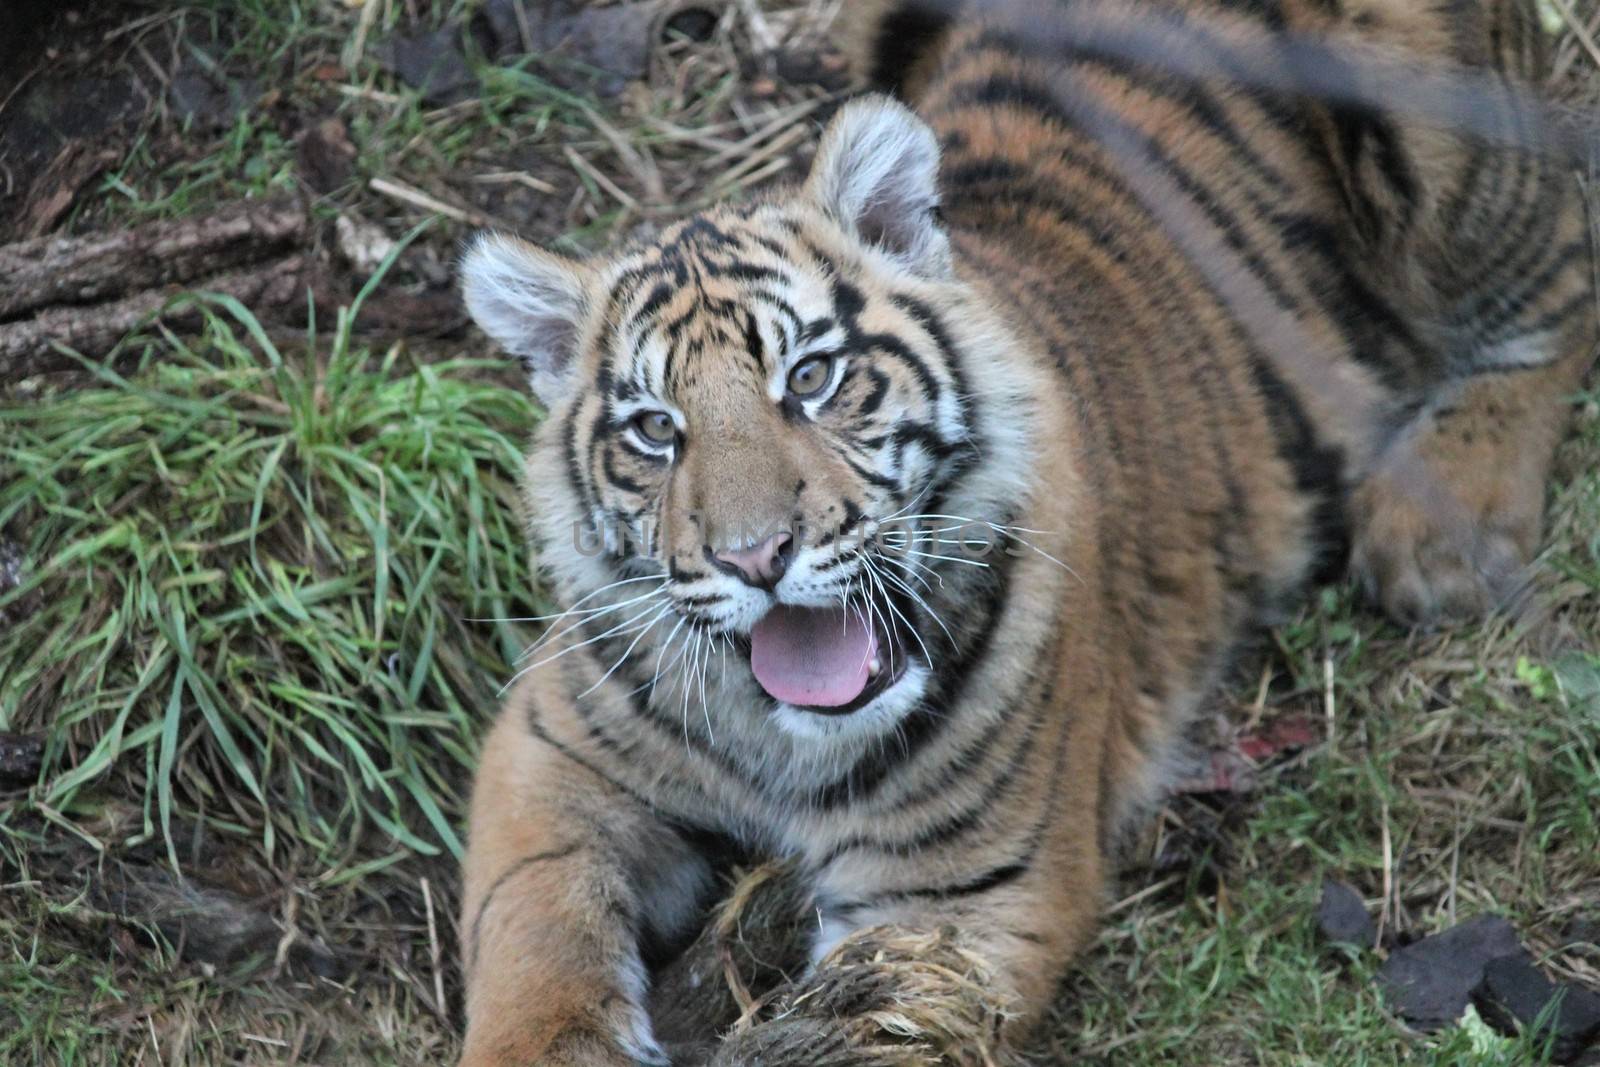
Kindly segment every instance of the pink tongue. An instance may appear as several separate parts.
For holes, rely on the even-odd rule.
[[[837,707],[854,701],[867,688],[870,661],[878,652],[874,630],[854,611],[848,613],[842,608],[822,609],[777,605],[755,625],[752,632],[751,667],[759,683],[773,698],[796,706]]]

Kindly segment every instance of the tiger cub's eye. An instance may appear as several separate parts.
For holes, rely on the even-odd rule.
[[[810,357],[800,362],[790,371],[787,382],[787,388],[790,394],[802,398],[815,395],[827,384],[831,376],[832,366],[832,358],[824,355]]]
[[[658,444],[672,444],[676,438],[676,425],[667,413],[658,411],[650,411],[637,414],[632,421],[633,426],[646,440]]]

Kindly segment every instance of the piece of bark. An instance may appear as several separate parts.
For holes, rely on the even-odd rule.
[[[0,382],[12,381],[35,374],[78,366],[74,360],[53,349],[57,343],[90,358],[108,353],[127,333],[157,318],[174,329],[189,328],[201,321],[200,308],[189,302],[163,311],[163,306],[184,289],[232,295],[263,320],[274,321],[289,317],[303,322],[309,292],[317,295],[319,304],[330,302],[324,273],[312,255],[294,255],[258,266],[247,267],[177,286],[148,290],[111,303],[79,307],[51,307],[24,321],[0,324]]]
[[[331,193],[351,180],[354,175],[358,152],[350,139],[347,124],[340,118],[333,116],[305,126],[295,137],[297,170],[310,188],[320,195]]]
[[[37,238],[0,247],[0,277],[7,281],[0,289],[0,323],[39,309],[98,302],[163,286],[215,275],[230,268],[280,255],[305,241],[308,228],[307,213],[296,203],[283,201],[241,202],[205,217],[151,223],[128,230],[98,232],[76,237]],[[0,342],[0,351],[14,355],[18,347]]]

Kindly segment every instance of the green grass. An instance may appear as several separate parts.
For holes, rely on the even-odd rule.
[[[344,314],[330,343],[282,353],[237,304],[210,304],[200,339],[147,338],[129,376],[95,367],[93,384],[0,409],[0,536],[37,564],[0,599],[0,610],[13,617],[0,636],[0,729],[47,732],[49,744],[37,802],[63,816],[94,821],[107,789],[137,798],[138,817],[118,845],[170,836],[175,810],[190,811],[216,832],[251,839],[270,862],[290,844],[336,866],[372,835],[412,853],[459,852],[456,818],[478,728],[492,711],[505,664],[527,642],[516,624],[469,622],[534,614],[518,523],[519,458],[534,417],[525,392],[494,379],[499,364],[411,362],[396,348],[377,356],[351,344]]]
[[[54,908],[34,897],[25,909],[0,916],[0,1063],[59,1064],[68,1067],[98,1059],[92,1051],[108,1042],[116,1028],[105,1020],[128,1008],[133,997],[128,986],[126,969],[113,960],[109,951],[69,946],[61,939],[61,927],[81,917],[73,907]],[[105,924],[81,918],[83,924],[99,934],[110,928]],[[160,973],[159,956],[143,977],[154,978]]]

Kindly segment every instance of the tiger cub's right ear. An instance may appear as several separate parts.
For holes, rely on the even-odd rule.
[[[579,338],[579,327],[586,303],[589,269],[580,263],[506,235],[485,233],[473,240],[461,263],[463,295],[468,311],[480,327],[503,348],[523,359],[534,392],[547,408],[555,405],[571,388]]]
[[[806,188],[813,199],[852,234],[915,273],[932,278],[950,274],[949,242],[937,219],[940,149],[934,131],[907,106],[887,96],[866,96],[844,105],[823,134]]]

